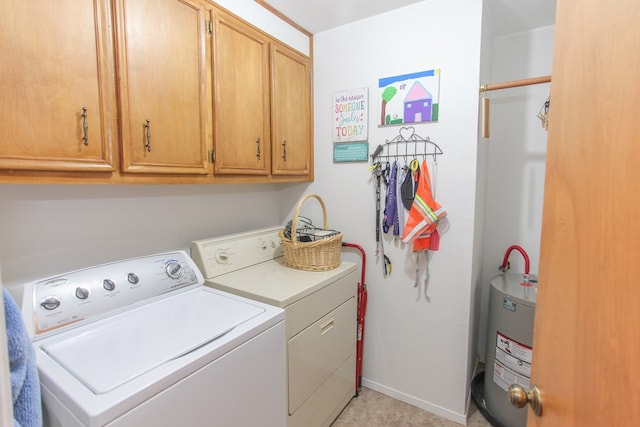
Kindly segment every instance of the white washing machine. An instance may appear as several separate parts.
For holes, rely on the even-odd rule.
[[[176,251],[120,261],[84,269],[25,284],[22,313],[36,350],[36,359],[41,382],[45,426],[241,426],[262,426],[283,427],[287,417],[284,313],[282,309],[203,286],[203,277],[185,251]]]
[[[355,394],[356,386],[357,267],[355,263],[343,261],[336,269],[325,271],[304,271],[287,267],[283,262],[281,245],[278,235],[281,226],[196,241],[192,243],[191,255],[205,276],[205,284],[211,287],[284,308],[286,328],[288,377],[288,427],[325,427],[331,424]]]

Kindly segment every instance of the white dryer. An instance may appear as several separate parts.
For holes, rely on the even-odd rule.
[[[196,241],[192,243],[191,256],[204,274],[206,285],[218,289],[277,306],[285,309],[288,375],[288,427],[325,427],[331,424],[356,393],[356,381],[357,267],[355,263],[343,261],[336,269],[325,271],[304,271],[291,268],[284,264],[281,245],[278,235],[281,227],[273,227],[264,229]]]
[[[286,424],[286,379],[284,314],[282,309],[203,286],[203,277],[185,251],[177,251],[109,263],[25,284],[22,312],[36,350],[36,359],[40,377],[46,426],[254,426],[281,427]]]

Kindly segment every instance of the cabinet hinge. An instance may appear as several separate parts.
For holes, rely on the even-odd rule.
[[[213,150],[209,150],[209,158],[211,163],[214,163],[215,161],[215,151]]]
[[[211,35],[213,30],[212,21],[210,20],[206,20],[205,22],[205,26],[207,34],[210,35]]]

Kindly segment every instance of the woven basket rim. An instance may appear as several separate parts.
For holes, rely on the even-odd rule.
[[[305,270],[320,271],[334,269],[340,264],[340,259],[343,233],[339,232],[333,235],[318,240],[307,242],[300,242],[295,239],[297,220],[302,204],[307,200],[312,197],[317,199],[322,207],[323,213],[324,229],[328,230],[326,207],[321,197],[316,194],[308,194],[300,199],[296,207],[291,223],[291,235],[288,239],[285,235],[285,227],[278,232],[282,245],[285,264],[293,268]]]

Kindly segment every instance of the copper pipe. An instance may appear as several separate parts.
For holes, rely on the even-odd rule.
[[[543,83],[547,83],[551,82],[551,77],[550,75],[544,76],[532,78],[518,80],[506,82],[492,84],[480,85],[480,92],[487,92],[487,91],[503,89],[517,87],[530,85]]]
[[[481,112],[481,134],[482,138],[490,138],[490,99],[486,96],[482,97]]]

